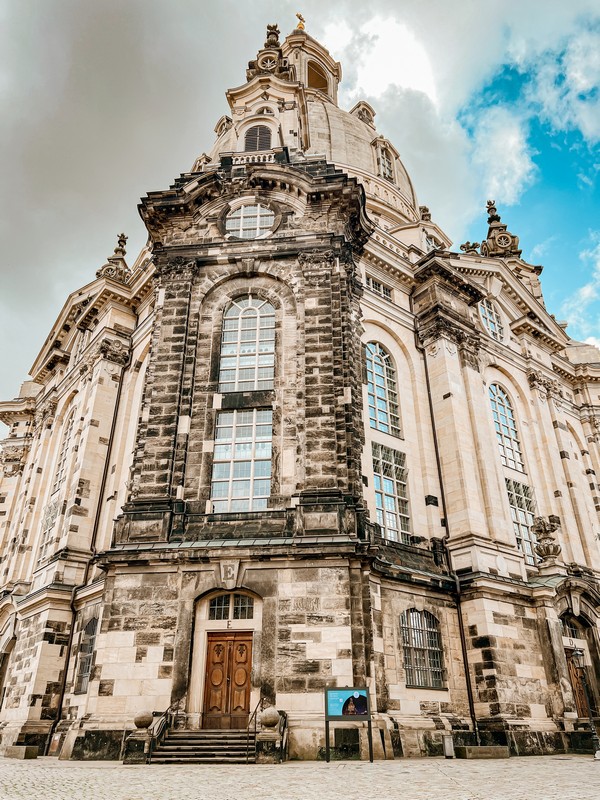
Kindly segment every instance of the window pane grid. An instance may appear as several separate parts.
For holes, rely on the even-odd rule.
[[[83,631],[80,643],[78,669],[74,689],[74,693],[78,694],[87,692],[92,670],[93,660],[98,624],[98,618],[93,618],[88,622]]]
[[[401,636],[403,646],[407,685],[430,688],[442,688],[444,684],[443,652],[439,624],[436,618],[428,612],[411,609],[402,613],[400,620]]]
[[[244,391],[273,388],[275,357],[275,310],[268,302],[249,295],[233,302],[225,313],[223,321],[219,381],[219,392]]]
[[[270,491],[272,431],[272,410],[253,409],[246,411],[219,412],[215,437],[218,442],[214,449],[213,470],[211,488],[212,512],[219,513],[231,511],[246,512],[266,509]]]
[[[504,329],[500,315],[494,303],[488,299],[484,299],[479,306],[480,314],[484,325],[492,337],[498,341],[502,341],[504,338]]]
[[[369,290],[379,295],[388,300],[392,300],[392,292],[391,288],[374,279],[370,275],[366,275],[366,285]]]
[[[406,459],[405,454],[376,443],[372,443],[373,459],[374,481],[377,521],[383,530],[383,538],[410,544],[410,524],[407,487],[407,470],[405,465]]]
[[[225,620],[229,619],[230,601],[230,594],[221,595],[211,599],[209,607],[209,620]]]
[[[268,208],[259,204],[253,204],[251,205],[243,205],[228,215],[225,222],[226,232],[242,239],[252,239],[257,238],[271,230],[275,220],[274,212]]]
[[[514,531],[518,547],[524,553],[526,562],[531,565],[535,565],[539,559],[534,549],[537,540],[531,528],[534,520],[535,510],[535,503],[532,489],[528,486],[507,478],[505,479]]]
[[[245,620],[253,619],[254,603],[254,599],[246,595],[227,593],[215,597],[210,600],[209,607],[209,620],[215,620],[220,621],[233,619],[234,620]]]
[[[367,385],[370,427],[397,436],[401,434],[400,427],[399,410],[396,375],[390,355],[379,343],[371,342],[366,345]]]
[[[504,466],[525,473],[525,468],[513,408],[507,393],[497,384],[492,384],[489,389],[489,395],[494,425],[502,462]]]

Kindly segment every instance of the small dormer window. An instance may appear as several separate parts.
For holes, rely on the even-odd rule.
[[[271,149],[271,129],[265,125],[257,125],[248,129],[245,135],[245,152],[267,150]]]
[[[308,62],[308,87],[322,91],[326,93],[328,92],[328,81],[325,72],[321,66],[315,62]]]
[[[426,234],[425,239],[425,247],[426,253],[436,249],[440,246],[437,240],[430,235]]]
[[[261,107],[257,112],[257,114],[262,115],[269,115],[273,116],[274,114],[273,110],[271,108],[267,107]]]
[[[392,156],[389,150],[384,146],[380,151],[380,173],[383,178],[392,181],[394,180],[394,169]]]

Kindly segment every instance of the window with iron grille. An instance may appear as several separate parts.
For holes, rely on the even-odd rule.
[[[410,544],[410,521],[407,488],[407,480],[406,457],[404,453],[374,442],[372,446],[376,513],[377,522],[381,526],[383,538]]]
[[[537,541],[532,529],[535,513],[535,502],[532,489],[526,485],[510,479],[505,479],[514,531],[518,547],[524,553],[526,564],[535,565],[539,560],[534,548]]]
[[[375,293],[388,300],[392,300],[392,292],[391,288],[374,279],[370,275],[366,275],[366,285],[369,290]]]
[[[402,612],[400,619],[400,625],[404,656],[407,686],[427,688],[444,688],[443,649],[438,619],[430,613],[413,608]]]
[[[219,392],[247,391],[273,388],[275,356],[275,312],[273,306],[262,299],[247,295],[234,300],[225,312],[223,318],[220,357]]]
[[[238,620],[253,619],[254,601],[250,596],[237,593],[219,595],[211,599],[209,606],[209,620],[227,620],[231,619]]]
[[[501,317],[495,304],[490,300],[486,298],[479,305],[480,314],[484,325],[492,337],[498,341],[504,340],[504,327],[502,323]]]
[[[370,427],[397,436],[401,436],[396,375],[391,356],[385,348],[376,342],[369,342],[366,346],[366,359],[367,385]]]
[[[265,235],[272,229],[275,219],[275,214],[267,207],[260,204],[247,204],[239,207],[230,213],[225,220],[225,226],[227,234],[240,239],[255,239]]]
[[[211,487],[212,513],[257,511],[266,509],[270,495],[272,440],[272,411],[264,409],[252,409],[219,412],[217,418]]]
[[[515,416],[511,401],[505,390],[497,384],[491,384],[489,388],[489,395],[492,411],[494,425],[502,462],[504,466],[525,473],[525,467],[522,455]]]
[[[257,125],[248,129],[245,135],[245,143],[244,147],[246,152],[267,150],[271,149],[271,129],[265,125]]]
[[[94,616],[86,625],[83,630],[80,643],[77,671],[74,690],[75,695],[87,692],[92,669],[98,625],[98,618]]]

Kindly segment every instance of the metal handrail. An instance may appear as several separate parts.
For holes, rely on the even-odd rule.
[[[281,757],[282,763],[287,761],[289,736],[288,733],[288,716],[286,712],[279,710],[280,719],[278,729],[281,740]]]
[[[247,727],[246,748],[246,763],[248,763],[249,757],[249,748],[250,726],[254,718],[254,735],[256,740],[257,724],[257,714],[259,707],[262,711],[264,698],[261,696],[258,701],[248,721]]]
[[[161,714],[153,721],[150,727],[151,737],[149,748],[147,761],[150,762],[153,752],[162,742],[166,734],[167,730],[173,726],[173,718],[176,718],[179,711],[179,701],[175,701]]]

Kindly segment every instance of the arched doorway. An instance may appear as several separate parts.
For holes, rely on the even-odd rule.
[[[584,617],[567,612],[561,618],[563,626],[563,642],[569,675],[575,701],[578,717],[583,718],[589,717],[586,695],[586,683],[593,715],[598,717],[598,688],[596,678],[595,662],[597,658],[593,629]],[[578,653],[582,653],[583,658],[578,657]]]
[[[207,729],[246,729],[250,715],[260,696],[260,690],[253,686],[253,676],[258,656],[258,644],[261,629],[262,605],[260,598],[243,589],[237,589],[230,591],[217,591],[197,601],[195,616],[192,660],[188,698],[188,725]]]

